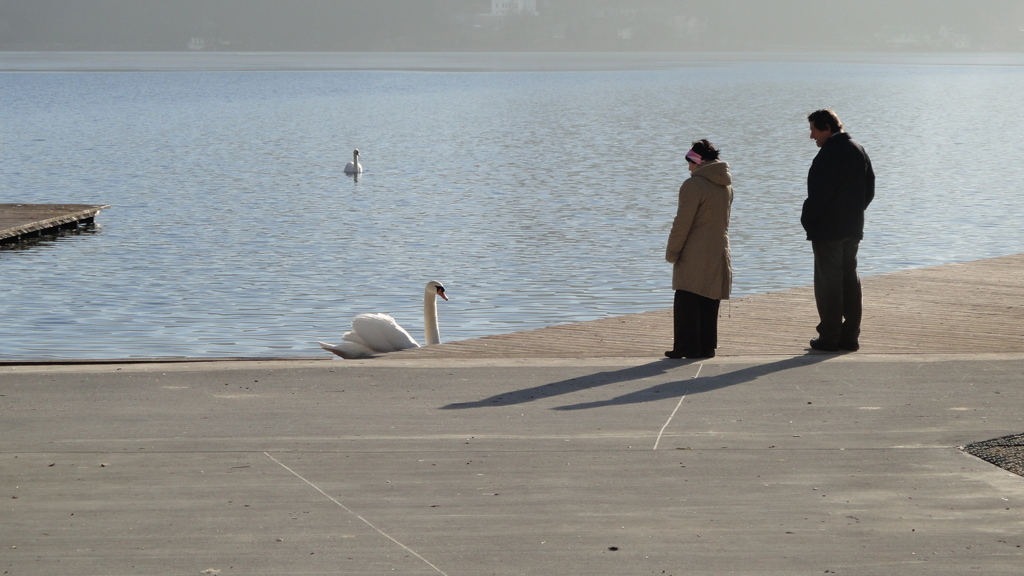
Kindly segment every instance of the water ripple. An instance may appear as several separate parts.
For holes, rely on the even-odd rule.
[[[720,145],[737,181],[732,230],[736,296],[811,283],[810,249],[798,225],[807,168],[816,150],[807,137],[805,113],[821,106],[837,107],[854,137],[868,148],[880,179],[860,262],[869,274],[1019,252],[1022,245],[1024,121],[1016,112],[1024,78],[1021,66],[918,65],[880,62],[729,63],[622,70],[460,73],[407,71],[0,73],[0,190],[6,202],[111,204],[94,231],[1,251],[0,358],[74,358],[176,356],[301,356],[321,353],[313,341],[337,339],[355,313],[390,312],[422,342],[421,287],[429,278],[444,281],[453,300],[440,303],[442,339],[453,340],[669,307],[671,268],[662,260],[689,141],[706,136]],[[356,180],[340,170],[357,146],[367,171]]]

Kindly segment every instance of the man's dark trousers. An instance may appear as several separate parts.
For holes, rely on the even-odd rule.
[[[853,344],[858,342],[862,317],[862,292],[861,283],[857,273],[857,254],[860,240],[853,238],[835,241],[811,241],[814,254],[814,291],[820,322],[817,329],[821,341],[828,345]]]

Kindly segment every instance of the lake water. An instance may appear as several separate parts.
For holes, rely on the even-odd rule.
[[[683,156],[691,141],[705,136],[720,146],[736,180],[731,235],[737,296],[811,284],[811,253],[798,222],[807,169],[817,150],[807,133],[806,113],[832,106],[871,156],[879,179],[860,253],[864,275],[1022,252],[1024,245],[1024,55],[720,55],[80,54],[0,53],[0,202],[110,204],[93,230],[0,251],[0,359],[257,356],[266,357],[320,356],[315,340],[336,341],[358,312],[390,312],[422,343],[421,293],[427,279],[442,280],[452,300],[439,303],[442,342],[670,307],[670,266],[663,261],[664,244],[686,168]],[[341,173],[356,147],[366,171],[357,180]]]

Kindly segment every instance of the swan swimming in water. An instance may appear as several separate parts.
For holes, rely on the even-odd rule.
[[[391,352],[421,346],[391,316],[381,313],[372,313],[357,315],[352,322],[352,331],[346,332],[342,337],[342,342],[338,345],[317,341],[322,348],[346,359],[368,358],[377,354]],[[443,285],[436,281],[431,281],[426,284],[424,291],[424,329],[427,345],[440,343],[436,301],[437,296],[448,301]]]
[[[362,165],[359,163],[358,159],[360,154],[358,149],[353,151],[353,161],[348,163],[343,170],[347,174],[361,174],[363,171]]]

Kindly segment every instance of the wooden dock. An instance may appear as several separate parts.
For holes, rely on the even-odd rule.
[[[32,238],[58,233],[64,230],[73,230],[83,225],[92,224],[100,211],[111,206],[108,205],[62,204],[0,204],[0,244],[16,243]]]
[[[979,353],[1024,353],[1024,254],[906,271],[864,278],[864,314],[860,353],[974,354]],[[671,346],[672,320],[671,308],[655,311],[441,344],[380,356],[390,358],[551,358],[660,357]],[[766,355],[801,355],[807,350],[818,320],[811,286],[745,297],[722,302],[717,356]],[[666,300],[670,301],[671,293],[666,290]]]

